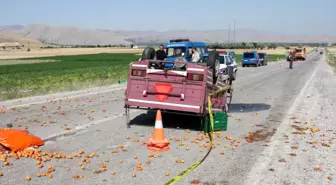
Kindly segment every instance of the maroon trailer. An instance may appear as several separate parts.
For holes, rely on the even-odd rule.
[[[218,73],[219,61],[219,55],[217,51],[211,51],[206,61],[202,61],[202,58],[196,63],[177,61],[172,62],[168,61],[148,60],[140,60],[130,64],[127,83],[127,88],[125,94],[125,102],[126,120],[128,128],[130,127],[130,120],[129,109],[142,109],[146,110],[157,109],[178,114],[185,114],[205,117],[208,113],[207,109],[208,99],[208,95],[217,90],[224,89],[212,97],[212,112],[228,112],[227,99],[231,102],[232,94],[232,90],[230,86],[232,83],[230,76]],[[173,67],[168,69],[164,67],[167,62],[174,63]]]

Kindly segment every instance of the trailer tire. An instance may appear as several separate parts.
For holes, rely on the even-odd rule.
[[[207,61],[207,66],[211,68],[212,69],[213,77],[213,84],[217,84],[216,83],[218,77],[218,73],[220,64],[220,57],[218,52],[216,51],[210,51],[209,53],[209,57]]]
[[[231,66],[227,66],[226,72],[229,77],[229,79],[234,81],[235,80],[234,73],[234,68]]]
[[[146,47],[148,48],[145,48],[142,55],[141,60],[151,60],[155,59],[156,55],[155,57],[156,54],[155,49],[150,47]]]

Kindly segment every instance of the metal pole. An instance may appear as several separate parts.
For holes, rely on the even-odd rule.
[[[228,38],[228,42],[230,45],[230,25],[229,23],[229,27]]]
[[[234,47],[236,44],[236,35],[235,22],[235,18],[234,21],[234,37],[233,35],[234,39],[233,37],[234,43]]]

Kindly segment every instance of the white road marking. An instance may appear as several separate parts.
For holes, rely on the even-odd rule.
[[[10,109],[13,108],[24,107],[29,106],[35,104],[42,104],[52,100],[60,100],[76,98],[81,97],[103,93],[116,91],[121,90],[126,88],[113,88],[115,89],[110,89],[102,91],[92,92],[83,94],[79,94],[70,96],[66,96],[55,98],[46,99],[39,101],[35,101],[23,104],[15,105],[13,105],[6,108]]]
[[[59,137],[60,137],[76,133],[79,131],[86,129],[88,127],[94,126],[99,124],[102,123],[116,119],[120,117],[124,116],[124,113],[121,113],[114,116],[102,119],[92,122],[78,126],[71,130],[65,131],[64,131],[50,135],[45,138],[41,139],[44,141],[47,141],[55,139]],[[134,113],[139,112],[142,110],[130,110],[130,113]],[[125,124],[126,126],[126,123]]]

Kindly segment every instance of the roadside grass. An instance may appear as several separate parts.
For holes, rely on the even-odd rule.
[[[281,60],[285,60],[286,58],[286,56],[281,54],[268,54],[268,62],[273,62]],[[242,62],[242,54],[236,54],[236,60],[237,64],[241,64]]]
[[[66,56],[42,57],[37,58],[21,59],[20,60],[34,61],[38,60],[47,61],[56,61],[54,62],[48,62],[25,64],[0,65],[0,101],[24,97],[44,94],[65,91],[78,90],[93,87],[117,83],[118,80],[127,78],[128,67],[130,62],[137,60],[139,56],[132,54],[101,53],[101,54],[80,55]]]
[[[324,52],[327,54],[327,58],[328,64],[334,68],[334,71],[336,71],[336,52],[334,51],[330,51],[327,49],[326,48]]]
[[[42,57],[34,58],[24,58],[17,60],[0,60],[0,73],[0,101],[38,95],[66,91],[70,91],[83,89],[100,86],[115,84],[121,79],[126,79],[130,62],[138,60],[139,56],[133,53],[102,53],[98,54],[77,55],[65,56]],[[286,58],[282,55],[275,55],[269,54],[269,62],[280,60]],[[241,63],[242,58],[242,54],[237,54],[237,63]]]

